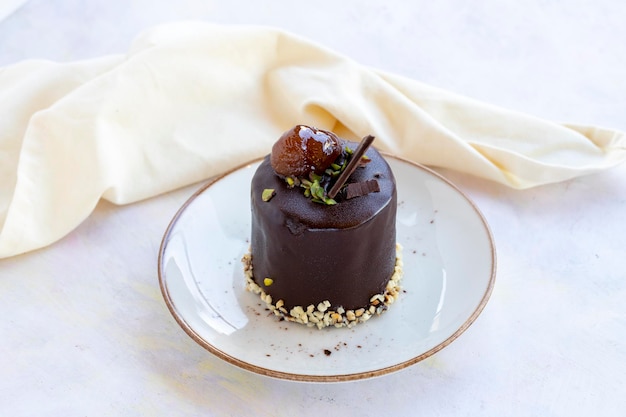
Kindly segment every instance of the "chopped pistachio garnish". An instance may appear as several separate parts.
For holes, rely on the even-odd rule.
[[[270,201],[275,194],[276,194],[274,189],[264,189],[262,193],[262,200],[266,202]]]
[[[338,204],[333,198],[328,197],[327,189],[331,181],[339,177],[342,172],[346,169],[349,160],[354,151],[346,145],[341,156],[326,169],[322,175],[317,174],[314,172],[310,172],[307,177],[301,177],[285,176],[284,179],[289,189],[297,186],[304,189],[303,193],[306,198],[311,198],[312,202],[330,205]]]
[[[322,199],[324,195],[324,190],[320,185],[318,180],[316,180],[311,184],[310,189],[311,195],[320,199]]]
[[[266,278],[264,278],[263,282],[266,287],[268,287],[272,285],[273,283],[273,279],[272,279],[268,277]]]

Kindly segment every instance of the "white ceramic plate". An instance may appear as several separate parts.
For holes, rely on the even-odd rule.
[[[249,192],[251,178],[260,161],[244,165],[216,179],[199,190],[177,212],[166,231],[160,248],[158,268],[161,290],[167,305],[176,320],[188,335],[218,357],[244,369],[272,377],[303,381],[346,381],[381,375],[407,367],[437,352],[455,340],[478,316],[486,304],[494,285],[496,264],[493,240],[485,220],[473,203],[448,181],[426,168],[398,158],[386,156],[397,179],[398,197],[397,230],[398,241],[403,245],[404,275],[402,286],[404,291],[397,302],[386,312],[352,328],[333,328],[319,329],[279,320],[266,310],[259,297],[246,290],[241,261],[249,246],[250,222]]]

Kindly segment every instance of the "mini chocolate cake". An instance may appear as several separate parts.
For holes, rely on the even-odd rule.
[[[351,326],[385,310],[398,296],[401,267],[396,240],[396,216],[397,200],[395,179],[389,166],[376,149],[340,139],[332,133],[304,126],[296,126],[282,136],[254,174],[251,186],[251,210],[252,214],[251,253],[243,257],[249,288],[260,295],[275,314],[289,320],[318,326]],[[361,147],[366,149],[364,155],[357,155]]]

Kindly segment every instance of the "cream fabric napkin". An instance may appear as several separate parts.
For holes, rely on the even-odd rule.
[[[332,130],[354,140],[368,134],[376,135],[378,148],[424,164],[455,169],[521,189],[563,180],[609,168],[626,159],[625,133],[595,127],[559,124],[485,104],[402,77],[368,68],[332,51],[288,33],[269,28],[220,26],[195,21],[162,25],[139,35],[125,55],[68,63],[25,61],[0,69],[0,258],[15,255],[48,245],[66,235],[90,214],[101,198],[119,204],[135,202],[207,178],[268,152],[281,132],[300,122]]]

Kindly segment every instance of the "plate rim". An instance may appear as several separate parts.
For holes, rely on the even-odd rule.
[[[491,258],[491,272],[487,286],[480,301],[472,313],[455,332],[435,346],[419,355],[404,361],[377,369],[336,375],[314,375],[293,373],[274,370],[250,363],[233,356],[219,349],[202,338],[178,313],[170,296],[165,279],[162,262],[166,246],[172,230],[183,213],[197,198],[201,194],[217,182],[237,171],[262,160],[264,156],[249,160],[211,178],[190,196],[186,200],[171,218],[161,240],[157,262],[157,270],[159,285],[162,296],[169,311],[177,323],[194,341],[214,355],[227,363],[256,374],[283,380],[302,382],[345,382],[371,378],[389,374],[405,369],[437,353],[452,343],[471,326],[482,312],[487,304],[493,291],[495,284],[497,265],[497,258],[493,234],[483,214],[471,198],[456,185],[439,173],[417,162],[385,152],[379,151],[385,158],[395,159],[413,166],[439,179],[455,190],[463,199],[467,201],[478,216],[488,238]]]

